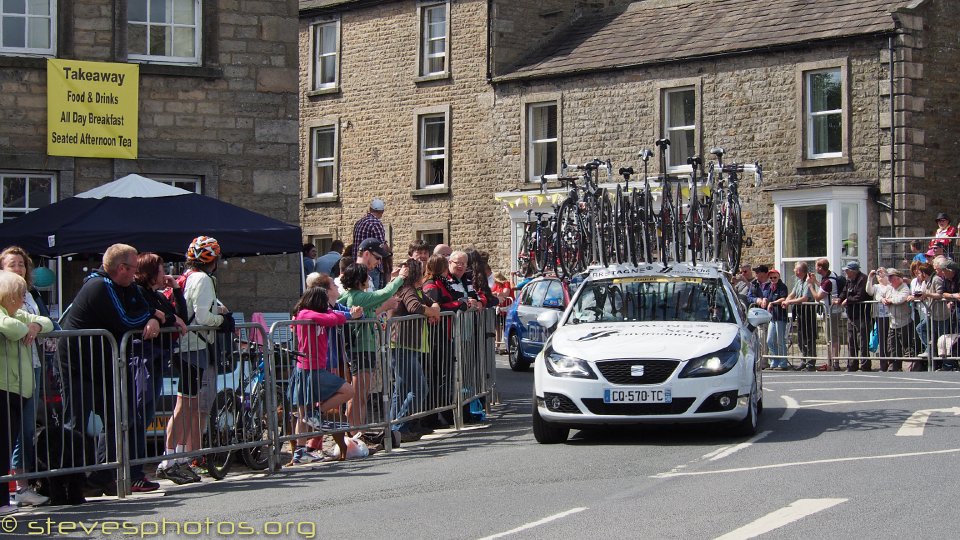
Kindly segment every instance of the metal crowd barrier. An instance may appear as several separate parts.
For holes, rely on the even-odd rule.
[[[13,452],[11,467],[16,474],[0,474],[0,481],[9,482],[87,473],[99,476],[105,483],[123,472],[121,418],[112,413],[120,408],[120,395],[112,390],[120,377],[116,360],[118,356],[116,340],[106,330],[83,330],[79,331],[56,331],[40,335],[30,354],[24,357],[18,344],[0,336],[0,352],[6,360],[3,376],[9,388],[2,413],[6,428],[0,434],[4,443],[2,451]],[[28,380],[21,371],[31,370],[32,388],[27,388]],[[21,373],[16,376],[10,364],[15,360]]]
[[[829,306],[816,302],[798,304],[791,308],[784,341],[786,353],[773,355],[767,341],[771,331],[765,328],[761,335],[764,360],[769,364],[781,359],[785,360],[793,367],[821,363],[831,370],[860,369],[931,371],[960,364],[960,322],[955,301],[929,300],[921,302],[908,302],[908,306],[891,316],[890,307],[871,300],[851,310],[840,306]],[[875,327],[876,340],[870,339]],[[929,356],[920,357],[925,350]]]
[[[432,321],[421,316],[352,320],[326,334],[332,348],[327,369],[349,381],[356,390],[352,403],[325,411],[311,411],[309,406],[293,405],[296,364],[313,353],[310,340],[302,351],[296,335],[318,333],[313,322],[289,321],[273,324],[269,333],[258,323],[240,323],[236,334],[225,334],[208,327],[190,326],[185,337],[167,327],[153,340],[143,340],[140,330],[126,333],[118,344],[106,330],[56,331],[38,337],[37,358],[21,358],[19,346],[0,337],[0,352],[17,360],[19,366],[34,366],[35,383],[30,400],[9,394],[1,414],[8,427],[0,436],[14,455],[13,474],[4,475],[0,480],[21,482],[44,477],[87,474],[98,475],[105,485],[116,478],[119,497],[124,497],[149,466],[193,461],[215,478],[223,478],[238,455],[252,469],[278,470],[284,442],[358,430],[381,430],[385,435],[408,422],[444,411],[453,411],[456,427],[461,428],[463,405],[475,399],[486,399],[487,408],[495,391],[494,310],[444,315]],[[311,413],[318,413],[312,425],[295,426]],[[191,350],[205,343],[206,361]],[[383,436],[384,450],[392,450],[392,436]],[[7,363],[7,380],[15,380]],[[22,425],[36,426],[35,435]],[[30,393],[21,387],[20,396]]]

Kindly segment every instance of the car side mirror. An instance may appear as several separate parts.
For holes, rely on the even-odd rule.
[[[748,310],[747,319],[751,327],[756,327],[768,324],[772,319],[772,314],[767,310],[759,308],[752,308]]]
[[[549,333],[554,331],[559,321],[560,315],[557,311],[547,311],[538,315],[537,322]]]

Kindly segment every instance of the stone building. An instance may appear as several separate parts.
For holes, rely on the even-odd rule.
[[[160,4],[143,0],[44,0],[27,2],[6,2],[0,8],[3,30],[0,46],[0,174],[3,180],[4,220],[135,172],[293,223],[298,221],[297,62],[297,6],[294,0],[233,1],[175,0]],[[135,159],[48,156],[47,59],[138,64],[139,68],[138,153]],[[225,303],[236,311],[287,311],[299,292],[299,260],[292,256],[271,256],[231,262],[218,274]],[[97,264],[94,259],[74,261],[65,271],[64,299],[72,298],[84,268]]]
[[[545,1],[541,2],[415,1],[380,2],[314,0],[301,2],[301,112],[303,228],[315,238],[346,236],[373,196],[385,198],[396,245],[431,231],[457,245],[473,244],[494,253],[496,266],[508,267],[527,207],[549,207],[551,196],[538,197],[541,175],[558,172],[562,158],[573,164],[599,157],[638,169],[637,152],[663,135],[673,140],[668,171],[683,176],[685,157],[723,146],[728,161],[762,162],[765,182],[755,189],[747,177],[741,189],[747,233],[754,243],[743,256],[750,263],[772,262],[789,272],[794,261],[826,256],[837,266],[852,259],[871,267],[877,265],[877,236],[930,236],[937,211],[957,214],[949,194],[957,161],[956,75],[960,60],[954,30],[960,21],[960,4],[946,0],[742,0]],[[424,183],[428,171],[442,158],[442,182]],[[444,58],[439,72],[423,71],[438,50]],[[432,139],[431,118],[444,127],[443,138]],[[559,186],[549,181],[546,188],[557,194]],[[653,159],[650,175],[661,172]]]

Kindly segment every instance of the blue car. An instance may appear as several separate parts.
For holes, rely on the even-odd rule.
[[[528,282],[523,288],[507,313],[504,331],[504,338],[507,344],[510,368],[515,371],[526,371],[541,350],[547,337],[547,331],[537,322],[537,318],[542,312],[554,310],[562,313],[569,301],[569,292],[565,283],[554,277],[541,277]]]

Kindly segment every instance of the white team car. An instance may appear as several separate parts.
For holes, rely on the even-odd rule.
[[[658,263],[592,268],[563,313],[549,312],[540,316],[543,327],[554,330],[535,362],[534,436],[539,443],[565,442],[571,428],[618,424],[701,422],[731,421],[736,435],[754,435],[762,405],[760,342],[755,328],[770,322],[771,315],[764,309],[745,310],[726,276],[713,264],[675,264],[669,267]]]

